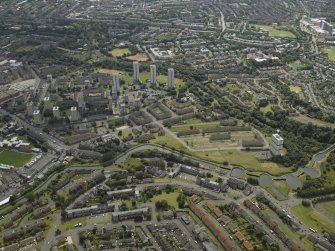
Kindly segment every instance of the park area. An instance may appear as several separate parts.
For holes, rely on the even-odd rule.
[[[39,46],[39,43],[28,43],[26,44],[25,44],[15,48],[14,51],[14,52],[19,53],[23,53],[32,51],[38,44]]]
[[[302,92],[302,88],[300,86],[290,85],[289,87],[291,92],[300,93]]]
[[[335,46],[331,46],[327,48],[322,49],[324,50],[321,50],[326,53],[328,57],[331,61],[335,61]]]
[[[123,56],[128,55],[132,52],[127,48],[118,48],[116,49],[115,49],[109,52],[113,57],[119,57]]]
[[[284,30],[279,30],[271,26],[265,25],[254,25],[255,27],[265,31],[269,32],[269,36],[272,37],[290,38],[296,38],[296,37],[292,32]]]
[[[176,209],[180,208],[178,207],[177,198],[179,194],[179,192],[172,192],[168,193],[164,192],[162,194],[154,196],[151,200],[154,203],[158,201],[166,200],[168,204]]]
[[[335,224],[334,222],[329,220],[329,218],[320,213],[320,212],[312,207],[306,207],[302,205],[299,205],[292,208],[292,211],[295,216],[300,219],[303,223],[312,228],[320,233],[324,231],[331,232],[335,231]]]
[[[30,161],[33,156],[32,154],[24,153],[19,152],[11,150],[4,150],[0,152],[0,164],[10,165],[16,167],[22,167],[27,163]]]

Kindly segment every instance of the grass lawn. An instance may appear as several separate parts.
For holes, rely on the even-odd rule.
[[[304,207],[303,205],[299,205],[292,208],[292,211],[295,216],[300,219],[303,223],[319,232],[320,233],[324,231],[330,232],[335,231],[335,223],[330,221],[329,220],[329,219],[324,216],[318,212],[318,211],[311,207]]]
[[[153,181],[155,183],[164,183],[169,182],[172,180],[169,178],[154,178]]]
[[[132,134],[132,133],[131,129],[124,129],[126,130],[122,130],[122,134],[121,138],[123,139],[127,137],[131,134]]]
[[[174,40],[177,36],[177,34],[176,33],[169,32],[165,32],[161,33],[154,38],[160,42],[164,42]]]
[[[278,176],[284,174],[292,172],[290,169],[282,167],[275,163],[271,162],[260,162],[252,153],[243,151],[233,150],[227,151],[221,151],[199,152],[195,152],[194,155],[199,158],[218,163],[222,164],[224,161],[228,161],[229,164],[235,165],[242,166],[249,171],[267,172],[272,175]]]
[[[331,61],[335,61],[335,46],[331,46],[322,50],[328,55],[328,57]]]
[[[257,28],[261,28],[259,29],[269,32],[269,36],[274,37],[279,37],[296,38],[296,37],[292,32],[288,31],[275,29],[274,27],[265,25],[253,25]]]
[[[156,144],[161,145],[168,148],[177,150],[178,151],[184,151],[184,153],[187,149],[180,141],[174,138],[167,133],[163,136],[155,136],[157,137],[149,142]]]
[[[26,46],[22,46],[15,49],[15,52],[19,52],[17,53],[22,52],[27,52],[31,51],[34,47],[34,45],[24,45]]]
[[[166,200],[170,206],[174,207],[176,209],[180,208],[178,207],[177,198],[179,194],[179,192],[172,192],[168,194],[165,192],[162,193],[162,194],[154,196],[151,200],[154,204],[157,201]]]
[[[290,191],[290,189],[287,184],[286,181],[274,181],[274,183],[273,184],[275,188],[279,190],[279,193],[280,191],[282,195],[283,194],[287,199],[288,197],[288,195]]]
[[[21,167],[25,165],[26,163],[30,161],[33,155],[31,154],[22,153],[10,150],[5,150],[1,152],[0,153],[0,163],[2,164],[11,165],[17,167]]]
[[[165,85],[166,85],[168,77],[166,76],[168,75],[159,74],[161,75],[157,75],[157,80],[158,84]],[[146,83],[150,78],[150,72],[143,72],[141,73],[140,74],[140,79],[142,83]],[[178,91],[181,87],[185,86],[185,82],[181,79],[175,77],[174,79],[176,88]]]
[[[178,125],[172,126],[170,130],[174,132],[178,132],[188,130],[190,130],[190,126],[193,126],[193,129],[202,129],[215,128],[219,126],[221,124],[218,122],[210,122],[212,123],[207,123],[195,124],[197,125],[189,123],[185,125]]]
[[[266,114],[268,112],[273,112],[273,109],[272,111],[273,104],[268,104],[267,106],[260,108],[260,111],[264,114]]]
[[[117,48],[119,49],[115,49],[110,52],[110,54],[114,57],[119,57],[130,54],[132,52],[127,48]]]
[[[194,118],[192,119],[191,119],[183,121],[185,125],[186,124],[190,125],[195,124],[199,124],[204,122],[202,119]]]
[[[335,216],[335,202],[333,201],[329,202],[327,202],[321,203],[321,207],[329,214]]]
[[[236,88],[237,87],[236,84],[232,83],[228,84],[227,85],[228,89],[231,89],[232,90]]]
[[[330,123],[326,122],[303,115],[300,114],[299,116],[294,116],[290,118],[292,119],[306,124],[311,123],[318,126],[323,127],[328,127],[335,128],[335,124],[334,123]]]
[[[299,86],[290,85],[289,87],[291,92],[299,93],[302,92],[302,88]]]
[[[141,167],[142,165],[142,163],[140,159],[136,159],[131,157],[128,157],[125,161],[120,164],[121,166],[121,168],[127,169],[134,168],[135,170]],[[113,167],[116,167],[114,164]]]
[[[66,231],[70,229],[75,228],[75,225],[79,223],[82,223],[83,226],[86,225],[87,219],[86,217],[80,217],[78,218],[77,218],[67,221],[61,223],[59,227],[59,228],[61,232]]]
[[[295,62],[289,65],[295,70],[299,70],[302,66],[300,62]]]

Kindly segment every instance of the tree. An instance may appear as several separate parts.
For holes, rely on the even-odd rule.
[[[168,202],[165,200],[160,200],[162,201],[157,201],[155,204],[156,210],[163,210],[163,211],[168,209],[169,207]]]
[[[302,200],[302,205],[305,207],[310,207],[311,206],[311,202],[308,200]]]
[[[33,192],[28,192],[30,193],[27,193],[25,197],[27,198],[28,202],[33,202],[34,201],[36,196],[35,195]]]

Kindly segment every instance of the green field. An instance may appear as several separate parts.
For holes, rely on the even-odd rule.
[[[142,165],[142,163],[140,159],[136,159],[131,157],[128,157],[125,161],[120,164],[120,168],[127,169],[131,169],[131,168],[135,169],[135,170],[140,168]],[[111,167],[119,167],[115,165],[114,165]]]
[[[283,174],[290,173],[292,169],[282,167],[275,163],[269,162],[260,162],[252,153],[244,151],[233,150],[225,151],[219,151],[199,152],[195,152],[192,154],[196,157],[210,161],[216,162],[221,164],[225,161],[232,165],[236,165],[241,166],[248,170],[248,171],[267,172],[272,175],[278,176]]]
[[[299,70],[302,66],[300,62],[298,61],[296,62],[295,62],[289,65],[295,70]]]
[[[157,41],[162,42],[171,41],[175,40],[176,36],[177,38],[177,33],[165,32],[158,34],[155,38]]]
[[[24,45],[26,46],[22,46],[15,49],[15,52],[28,52],[32,51],[32,50],[34,47],[34,45]]]
[[[157,137],[149,142],[160,145],[171,149],[175,149],[176,150],[185,152],[187,149],[180,141],[174,138],[170,135],[167,133],[163,136],[155,136]]]
[[[302,88],[300,86],[290,85],[289,87],[291,92],[300,93],[302,92]]]
[[[220,150],[216,151],[201,151],[191,152],[178,140],[166,133],[164,136],[160,136],[154,135],[157,137],[149,142],[160,145],[168,148],[177,150],[201,159],[210,161],[222,164],[223,162],[227,161],[229,164],[241,166],[246,169],[250,171],[261,172],[266,172],[276,176],[289,173],[291,172],[291,169],[282,167],[276,163],[270,162],[261,162],[255,157],[253,153],[244,151],[234,150],[224,151]],[[185,125],[183,129],[188,129],[190,125]]]
[[[171,131],[175,132],[179,132],[187,130],[190,130],[190,126],[192,126],[194,130],[195,129],[203,129],[214,128],[218,127],[220,123],[218,122],[210,122],[212,123],[207,123],[193,124],[179,125],[173,126],[171,127]]]
[[[267,106],[263,107],[260,108],[260,111],[264,114],[266,114],[268,112],[273,112],[272,107],[273,109],[273,104],[268,104]]]
[[[192,119],[191,119],[183,121],[184,124],[192,125],[193,124],[199,124],[204,122],[202,119],[194,118]]]
[[[274,183],[273,184],[276,189],[278,189],[279,192],[283,195],[284,195],[284,197],[288,198],[290,190],[289,186],[287,185],[286,181],[274,181]]]
[[[119,57],[130,54],[132,52],[127,48],[117,48],[119,49],[115,49],[110,52],[110,54],[114,57]]]
[[[300,219],[303,223],[319,232],[320,234],[323,230],[324,231],[330,232],[335,231],[335,223],[331,221],[316,210],[311,207],[304,207],[303,205],[299,205],[292,208],[292,211],[295,216]]]
[[[79,223],[81,223],[83,226],[86,225],[87,221],[87,218],[85,217],[78,217],[80,218],[76,218],[68,221],[62,222],[62,223],[59,227],[59,228],[61,232],[66,231],[70,229],[75,228],[75,225]]]
[[[335,61],[335,46],[332,46],[323,50],[328,56],[328,57],[331,61]]]
[[[275,29],[274,27],[266,25],[253,25],[257,28],[261,28],[259,29],[269,32],[269,36],[274,37],[291,38],[296,38],[296,37],[292,32],[288,31]]]
[[[165,192],[162,193],[162,194],[154,196],[151,200],[154,204],[157,201],[166,200],[170,206],[174,207],[176,209],[180,208],[178,207],[177,198],[179,194],[179,192],[172,192],[168,194]]]
[[[335,218],[335,202],[333,201],[329,202],[327,202],[321,203],[322,210],[323,209],[329,214],[334,216]]]
[[[153,182],[156,183],[166,183],[171,181],[171,179],[169,178],[153,178]]]
[[[33,155],[31,154],[22,153],[10,150],[5,150],[1,152],[0,153],[0,163],[2,164],[11,165],[17,167],[21,167],[25,165],[26,163],[30,161]]]
[[[305,124],[309,124],[310,123],[314,125],[316,125],[322,127],[326,127],[335,128],[335,124],[333,123],[324,122],[324,121],[308,117],[308,116],[300,114],[299,116],[294,116],[290,118],[293,120],[295,120]]]

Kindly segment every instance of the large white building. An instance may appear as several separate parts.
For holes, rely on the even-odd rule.
[[[33,116],[33,115],[35,108],[33,102],[31,102],[27,103],[27,105],[26,112],[28,116]]]
[[[157,79],[156,66],[154,65],[150,65],[150,85],[152,86],[156,86]]]
[[[53,107],[53,117],[57,119],[60,119],[60,111],[58,106],[54,106],[56,107]]]
[[[38,125],[42,124],[42,116],[40,112],[40,110],[35,110],[33,113],[33,120],[34,124]]]
[[[168,89],[173,89],[175,87],[174,80],[174,69],[170,68],[168,70],[168,84],[167,82]]]
[[[45,96],[47,97],[44,97],[43,102],[44,100],[44,109],[51,109],[52,108],[52,104],[49,96]]]
[[[70,119],[71,121],[75,121],[79,120],[79,113],[77,109],[77,107],[71,107],[71,115]]]
[[[273,156],[281,156],[282,154],[283,145],[284,141],[282,137],[278,134],[272,134],[272,140],[269,147],[270,151]]]
[[[134,63],[133,61],[133,81],[135,82],[139,82],[140,73],[139,72],[139,62],[135,61]]]
[[[321,20],[320,27],[323,31],[327,31],[329,34],[333,34],[334,29],[332,24],[331,24],[324,20]]]
[[[119,76],[117,75],[113,75],[112,78],[114,91],[119,92],[120,92],[120,85]]]

